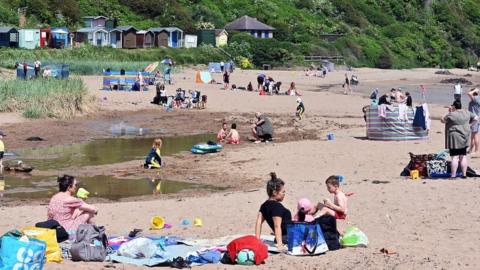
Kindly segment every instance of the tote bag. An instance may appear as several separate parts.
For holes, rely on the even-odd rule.
[[[24,241],[19,238],[12,236],[4,236],[1,241],[0,258],[0,270],[9,270],[13,269],[18,270],[42,270],[45,263],[45,254],[46,246],[45,242],[31,238],[31,239],[24,237],[28,241]]]
[[[318,223],[295,222],[287,224],[288,253],[288,254],[296,256],[305,256],[318,255],[324,253],[328,251],[328,247],[324,238],[324,236],[320,226]]]

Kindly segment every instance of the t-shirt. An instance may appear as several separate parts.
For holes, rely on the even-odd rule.
[[[379,99],[378,105],[380,105],[385,104],[390,105],[390,102],[388,102],[387,97],[386,95],[382,95]]]
[[[476,115],[476,116],[480,116],[480,96],[475,96],[474,95],[473,100],[470,101],[468,109],[469,111],[470,112]]]
[[[4,152],[5,148],[4,150],[4,144],[2,140],[0,140],[0,152]]]
[[[460,84],[456,84],[454,87],[454,94],[461,95],[462,93],[462,88]]]
[[[263,217],[272,230],[273,232],[274,230],[274,226],[273,217],[281,217],[282,219],[281,230],[282,228],[282,235],[286,235],[287,231],[286,224],[292,220],[291,212],[280,203],[280,202],[272,200],[266,200],[261,206],[259,211],[262,213]]]
[[[34,66],[36,69],[40,69],[41,63],[40,61],[36,61],[34,62]]]
[[[273,126],[269,118],[264,115],[259,115],[261,116],[257,119],[259,120],[263,120],[263,123],[256,128],[257,134],[257,135],[262,136],[267,134],[272,135],[273,135]]]

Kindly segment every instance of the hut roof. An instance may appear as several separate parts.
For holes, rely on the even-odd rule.
[[[259,21],[255,18],[250,17],[245,15],[232,22],[227,24],[224,29],[231,30],[267,30],[271,31],[276,29]]]
[[[133,29],[136,33],[137,31],[137,29],[135,27],[131,26],[119,26],[114,29],[117,29],[123,32],[126,31],[130,31],[128,30]]]
[[[149,28],[148,30],[156,33],[164,31],[171,32],[177,31],[182,32],[184,31],[177,27],[158,27],[156,28]]]

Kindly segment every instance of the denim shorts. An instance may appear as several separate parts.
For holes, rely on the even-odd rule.
[[[474,122],[470,125],[471,131],[471,132],[475,132],[474,133],[479,131],[480,123],[480,122],[476,121]]]

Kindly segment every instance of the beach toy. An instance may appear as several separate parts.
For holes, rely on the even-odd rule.
[[[83,199],[87,199],[90,193],[90,192],[83,188],[79,188],[76,195],[77,197]]]
[[[412,180],[420,179],[419,178],[419,171],[417,170],[414,170],[410,171],[410,176]]]
[[[344,179],[344,176],[340,175],[338,175],[336,176],[339,182],[339,183],[343,183]]]
[[[153,216],[151,220],[151,228],[154,229],[160,229],[164,228],[165,224],[165,220],[162,217],[158,216]]]
[[[332,141],[330,140],[334,140],[334,134],[330,132],[328,133],[327,134],[327,140]]]
[[[199,218],[194,218],[193,224],[195,225],[193,226],[202,227],[203,225],[202,220]]]
[[[188,219],[184,219],[184,221],[183,219],[181,224],[184,225],[190,225],[190,221]]]
[[[255,261],[255,255],[253,251],[249,249],[242,249],[237,253],[236,262],[237,264],[242,265],[253,265]]]
[[[172,225],[167,223],[165,223],[163,227],[163,229],[168,229],[172,228]]]
[[[350,227],[345,230],[345,234],[340,238],[340,244],[344,247],[367,247],[367,246],[369,242],[367,237],[366,234],[357,228],[352,226],[353,227]]]

